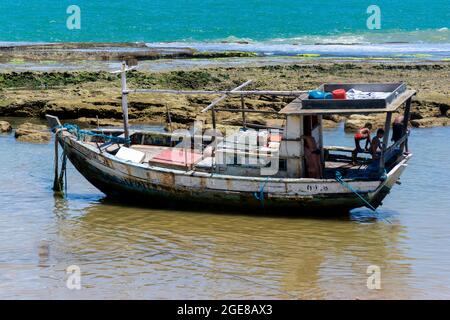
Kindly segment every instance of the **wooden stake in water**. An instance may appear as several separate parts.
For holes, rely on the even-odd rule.
[[[63,190],[62,189],[59,183],[59,164],[58,137],[58,131],[55,135],[54,157],[54,177],[53,190],[56,192],[60,192]]]

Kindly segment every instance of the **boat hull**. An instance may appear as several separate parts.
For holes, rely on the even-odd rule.
[[[329,214],[344,213],[352,209],[366,205],[358,196],[334,180],[298,179],[271,179],[228,176],[217,174],[180,171],[134,164],[126,163],[106,153],[101,153],[92,146],[80,142],[69,136],[59,138],[68,158],[78,171],[91,183],[108,196],[120,201],[145,203],[151,206],[166,206],[182,208],[194,206],[204,208],[211,208],[219,211],[228,208],[243,209],[258,209],[255,212],[276,210],[281,213],[295,212],[308,214],[325,213]],[[375,207],[380,205],[383,200],[399,177],[405,167],[401,167],[385,181],[374,181],[354,182],[352,187]]]

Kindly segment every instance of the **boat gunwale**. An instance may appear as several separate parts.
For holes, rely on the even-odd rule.
[[[212,177],[225,180],[252,181],[266,182],[283,183],[340,183],[334,179],[295,178],[275,178],[268,176],[257,177],[253,176],[247,176],[227,175],[219,173],[211,173],[192,170],[188,171],[161,167],[148,164],[135,163],[121,159],[107,152],[101,152],[94,146],[77,139],[74,135],[72,134],[64,136],[70,139],[75,143],[80,145],[99,156],[102,156],[111,160],[127,166],[139,167],[143,169],[152,170],[164,173],[169,173],[187,176],[204,177],[202,178]],[[361,180],[345,178],[343,181],[350,182],[359,182],[378,183],[382,184],[383,180],[381,179],[373,180],[361,179]]]

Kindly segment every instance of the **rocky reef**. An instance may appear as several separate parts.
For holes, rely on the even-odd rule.
[[[134,43],[106,43],[86,42],[84,43],[53,43],[22,45],[6,45],[0,46],[0,62],[19,63],[27,61],[90,61],[94,60],[103,61],[126,61],[128,65],[134,65],[143,60],[172,59],[218,58],[237,57],[253,57],[258,55],[252,52],[228,51],[206,52],[184,47],[180,48],[168,47],[151,47],[142,42]]]
[[[49,142],[51,138],[51,134],[47,126],[43,125],[39,125],[26,122],[22,124],[16,129],[14,134],[16,139],[19,141],[25,142],[44,143]]]
[[[0,133],[7,133],[12,131],[12,127],[10,123],[6,121],[0,121]]]
[[[328,63],[323,62],[287,65],[234,67],[224,68],[201,68],[188,71],[146,72],[133,71],[128,74],[129,87],[152,88],[222,90],[232,88],[249,79],[253,80],[252,88],[279,90],[296,90],[313,89],[325,82],[406,82],[408,87],[419,91],[413,102],[410,124],[416,127],[423,127],[449,124],[450,90],[448,79],[450,72],[450,62],[408,64],[404,63],[389,64],[371,63]],[[31,117],[43,118],[47,112],[63,119],[76,119],[89,125],[119,125],[122,118],[120,95],[120,80],[118,75],[105,72],[9,72],[0,74],[0,116]],[[187,127],[195,120],[203,120],[207,126],[211,124],[210,115],[199,113],[214,97],[202,95],[187,96],[163,94],[145,94],[129,96],[130,120],[135,123],[166,123],[169,115],[174,128]],[[261,95],[245,98],[246,108],[273,111],[278,111],[291,99]],[[377,116],[354,115],[348,118],[333,116],[325,118],[325,126],[331,127],[344,120],[346,130],[352,131],[369,121],[380,127],[384,120]],[[242,122],[241,113],[220,112],[218,116],[218,122],[226,126],[236,126]],[[259,124],[266,124],[270,121],[283,120],[277,115],[248,114],[248,122]],[[220,105],[227,108],[239,108],[241,100],[231,97]]]

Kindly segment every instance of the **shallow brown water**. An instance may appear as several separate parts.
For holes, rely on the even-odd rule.
[[[448,161],[449,148],[437,153],[428,140],[444,146],[450,134],[450,128],[413,130],[411,145],[415,155],[402,180],[403,184],[394,188],[376,218],[367,209],[356,210],[347,216],[322,219],[307,217],[291,218],[240,213],[215,214],[208,212],[176,211],[124,206],[107,199],[69,166],[68,193],[66,198],[54,197],[52,189],[53,144],[39,145],[15,142],[13,135],[0,135],[0,298],[59,298],[68,299],[89,298],[135,299],[208,298],[218,299],[263,298],[305,299],[340,298],[450,298],[450,201],[448,192],[450,165]],[[381,267],[381,290],[367,289],[367,268],[370,264]],[[68,290],[66,268],[76,264],[81,270],[81,290]],[[328,141],[350,143],[351,139],[338,129],[327,134]],[[429,164],[441,163],[441,168]]]

